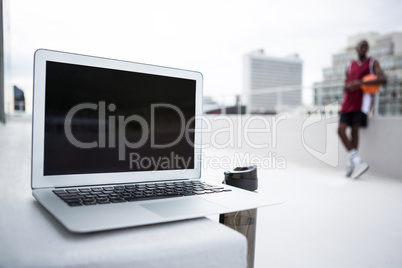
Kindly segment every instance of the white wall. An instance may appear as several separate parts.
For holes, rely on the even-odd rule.
[[[307,166],[341,170],[345,168],[347,157],[346,150],[340,142],[337,133],[338,117],[329,117],[311,116],[307,118],[299,119],[288,118],[284,115],[270,116],[253,116],[249,115],[241,116],[233,115],[211,116],[205,116],[203,136],[203,145],[212,146],[231,153],[235,152],[248,153],[255,156],[263,157],[269,154],[290,163],[294,162],[301,163]],[[401,137],[402,131],[402,118],[370,118],[368,129],[362,129],[360,137],[360,154],[370,165],[370,171],[378,175],[402,179],[402,141]]]

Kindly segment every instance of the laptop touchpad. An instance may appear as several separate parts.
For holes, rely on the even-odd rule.
[[[189,215],[189,216],[202,214],[205,213],[219,213],[224,207],[214,203],[198,198],[174,198],[176,199],[166,200],[140,205],[143,207],[163,217],[169,217],[183,215]]]

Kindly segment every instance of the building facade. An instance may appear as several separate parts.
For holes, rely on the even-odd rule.
[[[263,49],[244,55],[243,82],[244,80],[242,102],[247,108],[247,113],[263,113],[274,114],[284,110],[293,108],[301,105],[302,99],[302,61],[295,55],[284,58],[273,57],[265,55]]]
[[[402,115],[402,33],[381,34],[371,32],[363,34],[349,37],[347,46],[345,50],[332,56],[332,66],[328,68],[323,69],[323,81],[314,84],[314,103],[319,106],[326,105],[338,101],[340,106],[343,98],[343,88],[346,69],[349,62],[357,58],[357,54],[355,48],[358,42],[362,40],[367,40],[369,44],[369,48],[368,55],[373,57],[379,61],[380,65],[388,79],[388,83],[382,87],[380,91],[375,98],[374,112],[380,115]]]
[[[14,112],[13,101],[14,100],[13,93],[13,88],[11,78],[11,71],[10,66],[11,62],[10,51],[11,53],[10,40],[10,28],[9,21],[10,21],[8,12],[9,8],[9,1],[3,0],[0,3],[0,123],[6,123],[7,119],[10,114]]]

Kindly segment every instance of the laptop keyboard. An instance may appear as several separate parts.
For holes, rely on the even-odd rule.
[[[164,198],[210,194],[230,191],[232,190],[219,186],[214,186],[198,181],[179,181],[175,182],[164,182],[152,183],[132,184],[112,186],[96,187],[70,188],[62,190],[53,190],[54,193],[70,206],[96,205],[103,204],[127,202],[158,199]]]

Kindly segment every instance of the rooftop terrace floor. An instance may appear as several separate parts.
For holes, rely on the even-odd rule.
[[[284,201],[283,204],[266,207],[258,209],[257,234],[255,267],[392,267],[402,267],[402,257],[400,253],[402,248],[402,182],[393,178],[386,178],[371,174],[369,171],[356,180],[349,179],[344,176],[344,172],[338,169],[310,167],[296,163],[287,163],[286,169],[258,169],[259,186],[258,193]],[[206,153],[216,155],[223,154],[224,152],[213,149]],[[214,170],[217,175],[218,171]]]
[[[344,172],[330,167],[310,167],[304,164],[287,162],[284,169],[258,168],[259,193],[283,201],[283,204],[266,207],[258,209],[257,235],[255,267],[392,267],[402,267],[402,257],[400,253],[402,248],[402,182],[396,178],[385,178],[368,172],[355,181],[344,177]],[[0,146],[12,138],[16,150],[21,149],[28,151],[26,147],[30,142],[30,121],[23,118],[16,118],[9,121],[7,125],[0,125]],[[222,182],[224,169],[205,166],[202,178],[217,183]],[[224,157],[234,155],[235,151],[210,148],[205,150],[205,156]],[[12,161],[21,161],[10,155],[6,157],[0,148],[0,167]],[[26,185],[30,188],[30,178],[26,177]],[[23,162],[29,161],[29,155],[25,155]],[[6,185],[0,182],[2,192]]]

